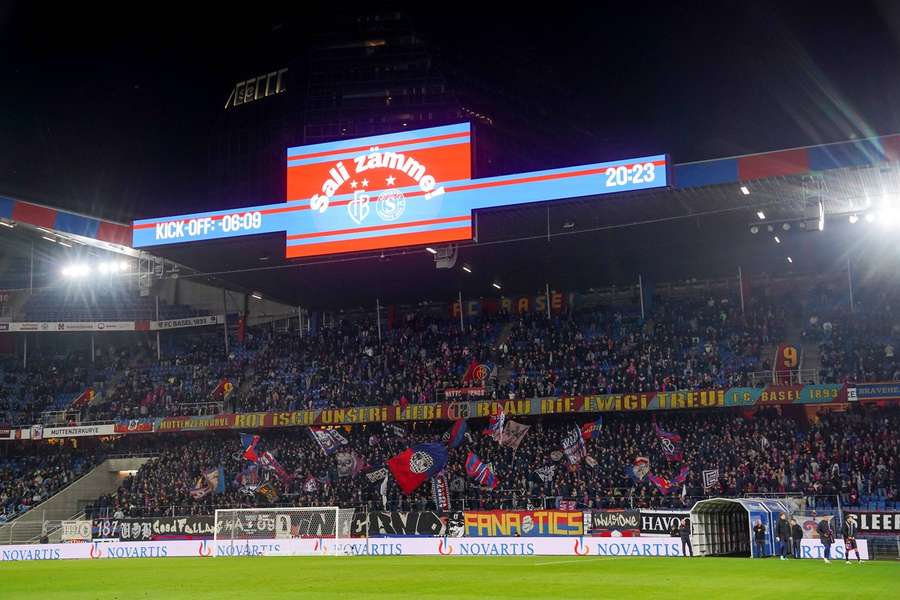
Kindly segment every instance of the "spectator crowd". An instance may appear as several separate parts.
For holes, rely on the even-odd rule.
[[[451,450],[447,471],[453,505],[460,508],[497,508],[556,507],[563,500],[583,508],[681,507],[701,497],[788,493],[808,497],[810,505],[831,506],[839,496],[844,506],[876,505],[900,507],[900,410],[872,407],[843,412],[823,412],[811,421],[791,418],[771,409],[748,415],[735,408],[659,416],[661,428],[681,435],[684,453],[681,461],[668,462],[651,419],[647,414],[605,414],[601,433],[587,442],[587,459],[571,467],[562,451],[562,439],[581,423],[568,418],[515,418],[531,427],[516,450],[501,445],[480,431],[483,421],[472,421],[465,443]],[[325,455],[305,428],[262,432],[261,448],[267,449],[292,477],[286,480],[264,471],[281,494],[274,504],[382,508],[410,510],[434,509],[428,482],[407,497],[392,483],[383,499],[379,480],[371,481],[365,476],[392,456],[415,444],[444,439],[451,423],[416,422],[402,427],[372,425],[338,429],[349,443],[338,451],[357,454],[368,466],[355,475],[341,468],[339,454]],[[247,464],[237,434],[211,433],[148,440],[160,453],[112,495],[98,499],[93,514],[131,516],[208,514],[218,507],[247,507],[271,505],[264,497],[242,491],[238,475]],[[649,472],[671,480],[684,465],[690,469],[683,494],[681,484],[665,493],[647,477],[636,481],[625,471],[639,456],[649,459]],[[195,500],[190,493],[203,472],[222,465],[226,478],[225,492]],[[492,468],[500,483],[494,490],[484,489],[466,475],[464,464],[470,450]],[[717,469],[720,481],[713,488],[703,489],[701,472]]]

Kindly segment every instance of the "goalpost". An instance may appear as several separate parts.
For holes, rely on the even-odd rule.
[[[365,537],[367,532],[353,532],[354,510],[335,507],[292,507],[280,508],[217,509],[215,513],[214,530],[214,540],[218,542],[229,542],[239,552],[245,547],[250,554],[250,548],[256,549],[252,553],[261,554],[265,552],[257,542],[282,542],[282,553],[324,555],[343,554],[344,547],[351,537],[358,536]],[[366,544],[367,540],[359,539],[359,543]]]

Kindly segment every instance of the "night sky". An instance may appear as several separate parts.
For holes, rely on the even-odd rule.
[[[831,8],[822,2],[735,2],[716,7],[645,3],[565,10],[550,2],[541,10],[487,9],[455,3],[420,3],[406,8],[435,53],[461,64],[488,87],[496,85],[545,106],[549,123],[582,131],[591,141],[577,159],[587,162],[624,157],[618,153],[669,152],[676,163],[900,131],[900,3],[856,1]],[[334,27],[330,8],[356,12],[350,4],[332,3],[287,14],[251,13],[255,6],[227,10],[224,5],[186,13],[184,3],[165,6],[122,5],[115,11],[26,2],[0,5],[0,70],[4,87],[0,99],[0,192],[116,219],[213,209],[206,195],[209,135],[235,82],[280,67],[301,52],[314,34]],[[272,44],[273,34],[287,31],[288,46]]]

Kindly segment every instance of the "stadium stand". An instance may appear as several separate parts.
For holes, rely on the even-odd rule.
[[[812,286],[798,307],[775,289],[756,294],[743,307],[733,294],[708,292],[656,297],[642,320],[636,303],[622,300],[569,307],[555,314],[498,312],[468,319],[462,332],[456,318],[411,309],[385,328],[381,342],[371,318],[345,319],[306,335],[265,325],[248,328],[241,342],[233,338],[226,357],[220,331],[197,330],[166,335],[159,361],[151,339],[99,353],[93,362],[81,352],[32,359],[26,368],[9,360],[1,364],[0,410],[6,422],[26,425],[39,421],[43,412],[67,406],[88,387],[96,388],[97,400],[77,406],[83,421],[103,421],[227,412],[278,411],[435,402],[447,388],[458,386],[472,363],[489,364],[488,394],[495,399],[706,389],[750,385],[751,374],[771,371],[770,351],[797,330],[804,344],[821,347],[821,377],[829,381],[874,381],[898,377],[892,351],[899,328],[884,297],[852,313],[836,307],[842,301]],[[470,508],[576,506],[583,508],[678,507],[710,495],[795,494],[807,497],[807,506],[832,509],[838,496],[846,507],[898,508],[898,414],[896,408],[861,407],[842,413],[746,412],[738,409],[661,416],[661,427],[681,434],[690,473],[683,494],[666,493],[646,479],[634,485],[624,470],[636,456],[648,456],[654,472],[670,479],[677,474],[659,454],[655,423],[646,415],[605,415],[604,435],[587,443],[597,464],[570,471],[558,457],[562,438],[572,428],[572,419],[516,417],[532,427],[515,453],[472,429],[469,444],[451,452],[449,474],[454,498]],[[112,495],[96,500],[93,515],[209,514],[216,507],[265,505],[265,499],[242,493],[234,479],[240,469],[240,447],[235,434],[198,433],[187,436],[140,437],[128,441],[127,451],[160,454]],[[353,506],[423,511],[432,502],[424,487],[409,497],[392,488],[384,500],[378,488],[337,474],[334,458],[326,457],[304,429],[264,433],[266,446],[294,477],[283,488],[281,501],[303,506]],[[93,462],[86,459],[33,459],[26,453],[7,462],[4,478],[5,511],[13,515],[40,501]],[[442,437],[449,423],[416,422],[402,429],[369,424],[340,430],[367,465],[377,465],[411,445]],[[463,467],[469,449],[493,466],[502,484],[493,492],[472,486]],[[190,489],[204,470],[222,465],[228,481],[225,493],[193,499]],[[718,487],[704,490],[697,474],[707,469],[720,470]],[[221,392],[224,380],[232,386],[230,395]]]
[[[68,448],[55,447],[25,455],[0,458],[0,522],[8,521],[38,505],[91,469],[95,462],[92,454],[75,452]]]
[[[624,471],[635,456],[650,456],[652,471],[670,478],[677,467],[667,465],[659,450],[660,442],[648,415],[606,415],[601,436],[588,442],[588,454],[596,458],[596,467],[586,462],[577,469],[567,469],[561,455],[562,439],[572,427],[571,419],[517,419],[532,426],[515,452],[472,428],[469,442],[451,452],[448,470],[454,505],[469,509],[514,508],[555,508],[563,501],[572,501],[577,508],[683,507],[702,497],[724,495],[794,494],[805,497],[807,508],[834,510],[837,496],[845,506],[899,509],[900,410],[871,407],[845,412],[821,412],[811,420],[789,418],[773,410],[747,414],[735,409],[665,417],[664,428],[681,434],[684,448],[683,463],[691,467],[684,499],[676,492],[665,494],[647,479],[635,484]],[[201,434],[148,441],[144,451],[159,451],[159,459],[147,464],[112,496],[99,499],[92,513],[104,517],[120,511],[125,516],[210,514],[216,507],[249,507],[268,504],[263,498],[242,493],[235,478],[243,463],[237,434]],[[265,446],[294,477],[282,490],[285,501],[298,506],[367,507],[372,510],[434,510],[427,485],[407,497],[393,487],[384,504],[377,485],[367,485],[365,477],[342,476],[333,458],[326,456],[305,431],[263,432]],[[411,445],[440,439],[450,425],[417,423],[407,428],[364,426],[339,430],[350,442],[344,450],[358,453],[370,465],[377,465]],[[491,464],[501,483],[495,490],[485,490],[467,480],[464,465],[469,450]],[[226,493],[193,500],[189,492],[203,471],[222,464],[227,480]],[[703,490],[698,474],[707,469],[718,469],[721,482],[713,489]]]
[[[766,291],[749,299],[742,313],[739,298],[727,293],[658,298],[643,321],[634,302],[570,308],[561,314],[530,313],[511,315],[502,312],[468,320],[463,334],[454,318],[412,310],[387,329],[379,343],[372,319],[344,320],[302,338],[295,332],[250,326],[243,343],[233,339],[226,357],[220,332],[167,334],[160,362],[148,337],[136,345],[114,349],[88,364],[82,351],[58,356],[55,365],[34,360],[28,371],[56,373],[64,362],[73,376],[44,378],[39,386],[23,385],[26,373],[10,361],[1,367],[0,409],[9,423],[37,423],[41,412],[66,405],[64,395],[78,394],[91,384],[98,389],[98,400],[82,410],[82,421],[211,413],[221,409],[237,412],[433,402],[448,388],[456,386],[472,360],[492,366],[490,393],[496,399],[680,389],[698,389],[750,385],[750,375],[771,371],[773,347],[785,340],[788,331],[802,331],[798,339],[810,349],[808,368],[824,382],[885,381],[900,379],[900,366],[894,356],[900,325],[884,300],[863,304],[852,315],[844,308],[832,308],[844,300],[824,295],[811,285],[802,307],[793,307],[784,294]],[[224,377],[235,386],[225,403],[211,402],[211,394]]]
[[[35,322],[119,321],[153,320],[157,318],[154,298],[129,295],[115,290],[89,290],[79,289],[75,291],[54,289],[33,295],[27,301],[24,308],[24,320]],[[182,305],[170,305],[160,302],[159,315],[160,320],[179,319],[205,315],[209,312]]]

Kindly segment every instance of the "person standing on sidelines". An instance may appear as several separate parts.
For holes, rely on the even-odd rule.
[[[792,549],[793,557],[797,559],[801,559],[801,550],[802,546],[803,530],[799,524],[797,523],[795,519],[791,519]]]
[[[791,527],[786,517],[785,513],[781,513],[776,528],[776,534],[780,543],[780,560],[786,560],[788,555],[791,537]]]
[[[694,557],[691,540],[691,528],[689,519],[685,518],[682,522],[679,531],[681,540],[683,556],[687,557],[689,552],[690,557]]]
[[[853,515],[849,515],[842,526],[842,533],[845,549],[845,555],[846,563],[850,565],[850,554],[851,550],[856,552],[857,557],[857,564],[861,564],[861,559],[856,540],[856,536],[858,529],[855,516]]]
[[[824,547],[823,552],[823,561],[830,564],[830,558],[831,546],[834,540],[834,534],[828,519],[823,518],[817,525],[817,531],[820,541]]]
[[[759,559],[765,556],[765,537],[766,533],[764,524],[758,519],[753,528],[754,539],[756,550],[756,555]]]

